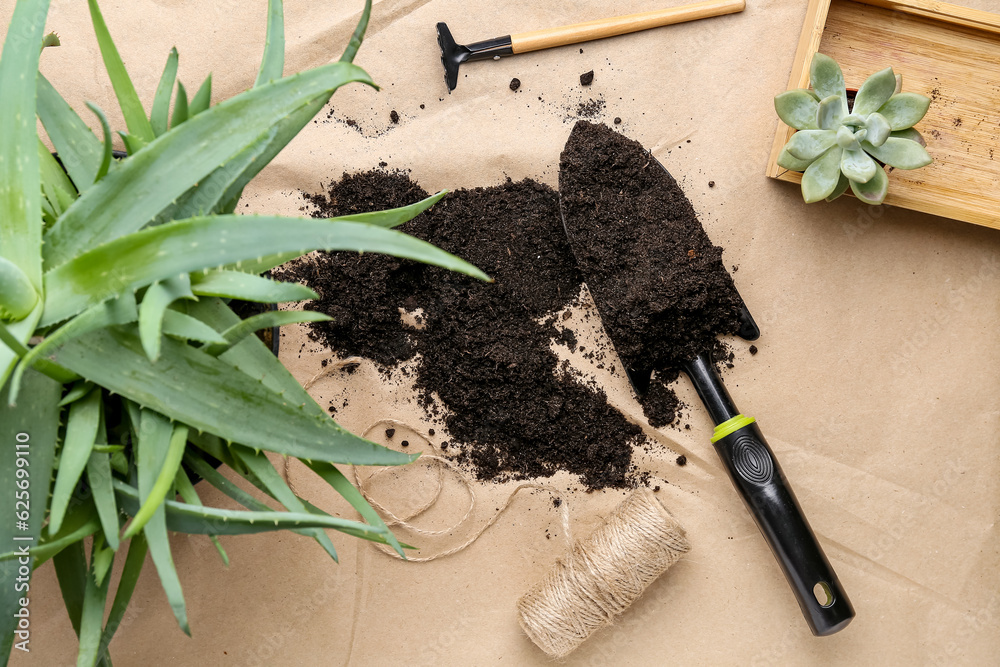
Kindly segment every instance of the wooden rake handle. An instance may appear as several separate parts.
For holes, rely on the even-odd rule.
[[[532,31],[511,35],[512,50],[514,54],[522,53],[609,37],[689,21],[744,11],[746,0],[708,0],[702,2],[666,9],[609,18],[554,28]]]

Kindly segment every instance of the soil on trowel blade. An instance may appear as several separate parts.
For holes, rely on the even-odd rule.
[[[738,312],[741,300],[722,262],[722,248],[711,243],[682,189],[642,145],[603,125],[581,121],[576,124],[561,156],[559,185],[563,211],[577,261],[600,312],[602,320],[626,368],[653,369],[672,380],[685,361],[716,347],[718,335],[735,333],[739,327]],[[656,410],[647,409],[647,415],[661,423],[677,408],[669,402],[673,392],[659,385],[648,398],[659,402]]]
[[[334,321],[311,324],[311,336],[341,356],[360,355],[373,360],[385,370],[417,356],[414,385],[427,412],[444,420],[460,459],[471,466],[478,478],[500,480],[548,476],[561,469],[576,474],[588,489],[635,486],[646,478],[632,466],[632,447],[644,440],[641,429],[608,404],[605,393],[564,371],[550,346],[559,335],[554,314],[576,299],[582,284],[559,217],[557,193],[543,184],[527,180],[496,187],[454,191],[427,212],[397,229],[430,242],[477,265],[495,280],[485,283],[435,267],[376,254],[316,253],[284,268],[282,279],[304,281],[321,295],[307,307],[331,315]],[[330,186],[326,194],[308,197],[319,218],[412,204],[427,195],[404,174],[377,171],[347,176]],[[405,325],[400,316],[400,310],[418,314],[418,328]]]

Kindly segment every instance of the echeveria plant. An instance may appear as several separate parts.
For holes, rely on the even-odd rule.
[[[269,269],[314,249],[383,252],[487,278],[480,270],[429,244],[391,229],[431,206],[441,194],[408,207],[329,220],[234,215],[244,187],[327,104],[337,87],[352,82],[375,85],[363,70],[352,64],[369,18],[371,0],[341,60],[285,77],[282,2],[269,0],[267,44],[254,88],[213,106],[209,81],[189,100],[177,79],[177,51],[172,51],[147,115],[95,1],[88,0],[97,40],[127,126],[125,160],[114,161],[109,123],[97,107],[89,104],[103,132],[97,137],[38,69],[41,47],[58,43],[43,36],[50,0],[17,0],[0,59],[0,489],[10,510],[0,523],[0,664],[13,650],[29,651],[33,569],[51,560],[79,646],[78,666],[110,665],[109,644],[123,618],[148,552],[180,628],[189,632],[186,607],[167,531],[208,536],[226,561],[219,536],[286,530],[311,538],[336,559],[328,529],[387,544],[403,555],[402,545],[335,464],[397,465],[414,458],[371,443],[340,428],[252,333],[257,328],[315,319],[316,313],[276,311],[241,320],[227,305],[230,298],[267,303],[316,298],[311,289],[260,276]],[[357,509],[362,521],[332,516],[294,494],[266,454],[297,457]],[[200,478],[244,508],[204,507],[193,484]],[[35,124],[37,114],[52,146],[44,145]],[[117,559],[121,573],[111,596],[112,569]],[[252,485],[273,501],[270,505],[245,489]]]
[[[810,70],[810,89],[790,90],[775,97],[775,108],[782,121],[797,130],[784,147],[777,161],[780,167],[804,173],[801,186],[804,200],[811,203],[824,199],[833,200],[850,188],[859,199],[870,204],[882,204],[888,190],[888,177],[882,164],[899,169],[914,169],[928,165],[932,159],[923,146],[927,145],[913,126],[923,118],[931,101],[924,95],[901,92],[901,77],[888,68],[871,75],[858,90],[851,108],[849,104],[844,77],[840,66],[830,57],[817,52],[812,60]]]

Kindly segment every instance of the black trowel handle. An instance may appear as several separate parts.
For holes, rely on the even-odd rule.
[[[856,613],[808,523],[771,450],[755,422],[751,422],[715,441],[714,445],[731,479],[781,567],[813,634],[821,636],[832,634],[844,628],[853,618]]]
[[[710,355],[706,353],[687,363],[685,369],[706,408],[717,425],[712,440],[729,476],[779,564],[813,633],[822,636],[832,634],[846,627],[856,613],[808,523],[775,457],[754,420],[739,413],[718,373]]]

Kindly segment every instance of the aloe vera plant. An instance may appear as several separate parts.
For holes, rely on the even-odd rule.
[[[206,535],[227,560],[218,536],[288,530],[313,538],[336,560],[336,551],[326,529],[387,544],[402,555],[402,546],[335,464],[398,465],[414,458],[373,444],[340,428],[251,333],[259,328],[317,319],[317,313],[276,311],[241,321],[226,304],[230,298],[262,302],[302,300],[316,296],[308,287],[275,282],[259,274],[315,249],[389,253],[488,279],[477,268],[433,246],[391,229],[432,206],[444,193],[403,209],[323,220],[233,215],[244,187],[322,109],[337,88],[348,83],[375,84],[353,61],[368,23],[370,0],[341,61],[284,78],[283,14],[280,0],[269,1],[267,41],[260,72],[252,89],[212,106],[210,77],[189,101],[177,74],[178,53],[171,51],[148,114],[127,74],[96,0],[87,0],[101,53],[128,129],[120,133],[129,156],[113,160],[111,127],[100,108],[87,104],[101,130],[98,137],[38,70],[42,49],[59,41],[43,34],[49,0],[17,0],[0,61],[0,353],[0,489],[20,502],[17,519],[0,521],[0,657],[29,646],[23,621],[30,571],[51,559],[79,645],[78,665],[110,664],[108,645],[125,612],[148,552],[179,625],[189,633],[185,601],[171,555],[167,530]],[[298,457],[356,508],[362,521],[335,518],[293,494],[265,453]],[[197,475],[247,509],[221,509],[203,506],[193,482]],[[220,462],[283,507],[281,512],[256,499],[216,469]],[[111,566],[124,557],[122,575],[107,611]],[[37,134],[36,114],[59,160]]]
[[[850,107],[842,69],[832,58],[817,52],[810,65],[810,88],[787,91],[775,97],[775,108],[782,121],[796,130],[779,155],[777,165],[792,171],[804,172],[801,185],[803,197],[807,203],[835,199],[850,188],[857,198],[869,204],[882,204],[888,191],[888,176],[882,165],[907,170],[927,166],[932,160],[925,148],[926,142],[913,126],[924,118],[931,100],[922,94],[901,92],[902,80],[890,67],[873,74],[861,85]]]

